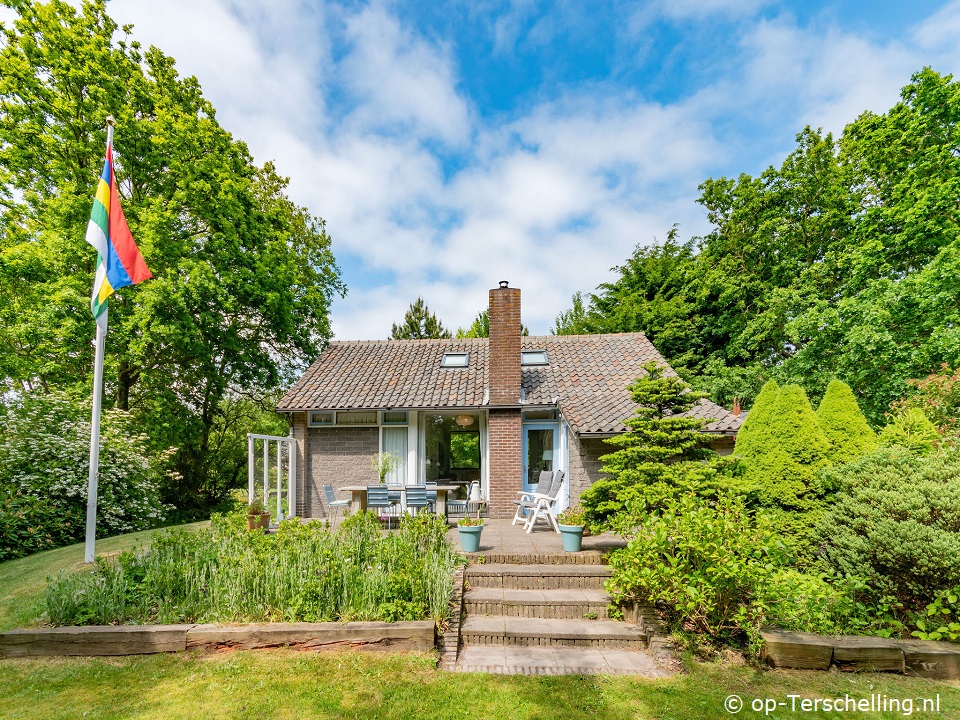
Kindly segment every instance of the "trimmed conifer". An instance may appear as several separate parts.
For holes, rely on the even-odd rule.
[[[822,429],[831,443],[830,460],[837,465],[855,460],[873,451],[878,445],[877,436],[868,424],[849,385],[839,380],[831,380],[818,408],[817,415]]]
[[[806,510],[812,508],[818,493],[817,473],[829,464],[830,441],[824,433],[803,389],[797,385],[788,385],[781,388],[769,410],[769,419],[764,432],[749,445],[750,453],[744,455],[747,484],[757,492],[763,504],[793,510]]]
[[[764,438],[768,431],[773,418],[772,411],[780,388],[776,381],[771,379],[764,384],[753,405],[746,417],[737,435],[734,453],[747,458],[755,456],[760,448],[765,446]]]

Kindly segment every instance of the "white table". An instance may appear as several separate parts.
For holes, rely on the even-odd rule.
[[[338,488],[338,490],[351,493],[351,504],[350,509],[352,514],[363,512],[367,509],[367,485],[351,485]],[[458,490],[460,485],[439,485],[436,487],[437,495],[436,510],[438,515],[446,517],[446,499],[447,493]],[[395,486],[391,485],[387,488],[393,492],[401,492],[401,497],[406,493],[407,486]]]

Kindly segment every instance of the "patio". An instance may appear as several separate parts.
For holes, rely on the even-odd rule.
[[[552,530],[545,522],[538,523],[530,533],[526,533],[522,524],[512,525],[509,519],[488,519],[484,520],[484,529],[481,536],[479,553],[467,553],[471,559],[481,554],[486,562],[543,563],[549,558],[556,562],[564,557],[579,564],[601,564],[604,552],[627,545],[626,540],[610,534],[584,537],[582,551],[578,553],[568,553],[563,550],[560,535]],[[455,520],[451,518],[451,539],[456,542]]]

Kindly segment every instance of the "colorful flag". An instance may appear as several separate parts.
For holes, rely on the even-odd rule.
[[[105,329],[107,301],[116,289],[135,284],[152,277],[131,234],[120,205],[113,165],[112,145],[108,143],[102,174],[99,181],[85,238],[98,252],[97,266],[91,301],[91,310],[98,323]]]

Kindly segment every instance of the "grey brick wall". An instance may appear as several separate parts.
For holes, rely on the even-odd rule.
[[[600,455],[608,454],[613,448],[599,439],[587,438],[578,438],[573,432],[568,430],[569,466],[569,493],[571,506],[579,504],[581,493],[603,476],[600,469],[602,464],[599,459]]]
[[[327,508],[322,485],[329,483],[336,489],[348,485],[364,485],[378,482],[376,474],[370,469],[369,457],[378,451],[379,433],[377,427],[352,428],[348,427],[307,428],[307,456],[304,466],[304,474],[302,490],[302,504],[304,517],[327,518]],[[348,493],[336,492],[337,499],[348,499]]]

